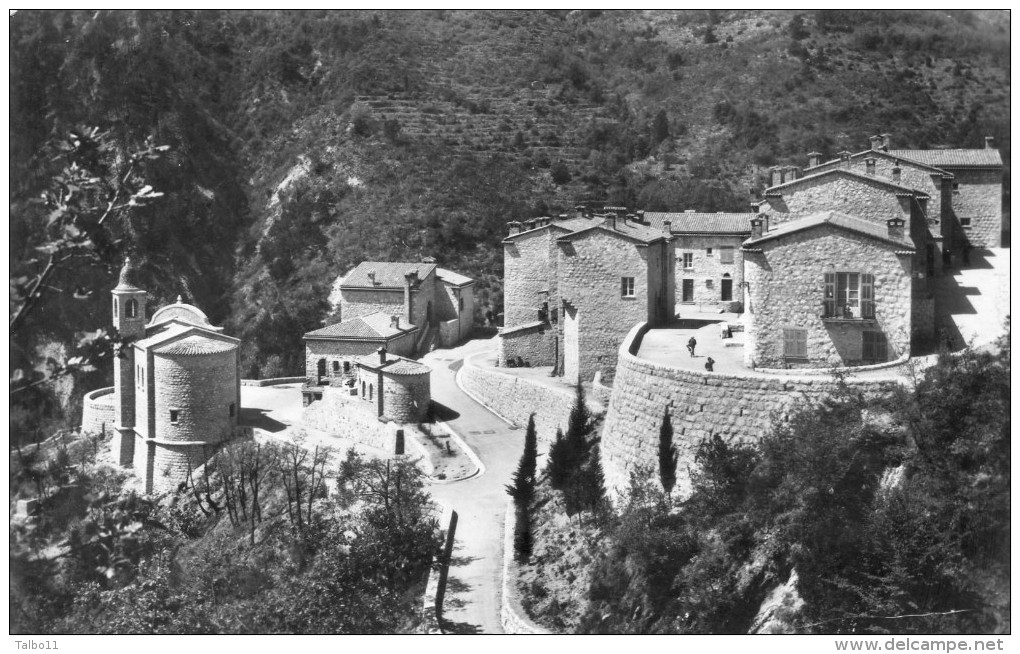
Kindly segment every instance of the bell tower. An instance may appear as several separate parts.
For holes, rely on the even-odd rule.
[[[134,347],[129,343],[120,346],[114,365],[115,423],[118,434],[113,449],[120,465],[129,466],[133,463],[135,440],[135,366]],[[148,294],[137,286],[137,272],[129,258],[125,258],[124,265],[120,273],[118,285],[111,291],[113,324],[123,338],[134,340],[145,337],[145,308]]]

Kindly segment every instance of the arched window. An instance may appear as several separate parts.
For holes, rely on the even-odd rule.
[[[350,362],[348,361],[344,361],[343,364],[343,369],[344,373],[349,373],[350,371]]]
[[[340,369],[340,365],[338,361],[333,361],[332,364],[332,370],[334,374],[338,373]]]
[[[128,299],[125,305],[125,316],[128,318],[133,318],[137,317],[138,311],[138,304],[137,300],[133,299]]]
[[[119,305],[118,298],[115,296],[113,299],[113,312],[115,316],[119,315]]]
[[[361,394],[364,399],[366,392],[366,383],[362,380],[361,387]]]
[[[370,384],[368,388],[368,399],[371,400],[373,399],[373,386]]]

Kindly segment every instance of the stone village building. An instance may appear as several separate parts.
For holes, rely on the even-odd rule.
[[[201,310],[180,300],[156,311],[149,322],[145,321],[147,293],[138,286],[136,269],[126,260],[117,285],[112,291],[113,324],[123,337],[134,340],[120,348],[114,370],[114,417],[116,433],[113,445],[114,456],[120,465],[133,467],[143,482],[145,493],[169,491],[187,480],[189,473],[205,463],[220,445],[237,435],[240,403],[239,340],[223,334],[221,327],[212,326]]]
[[[378,262],[363,262],[338,281],[340,322],[306,333],[304,337],[306,356],[305,385],[303,389],[304,405],[322,397],[323,386],[355,387],[363,374],[364,362],[381,349],[404,361],[434,346],[451,346],[466,337],[472,329],[474,309],[473,279],[438,267],[433,263]],[[361,396],[370,391],[375,394],[375,387],[367,383]],[[388,371],[409,368],[406,363]]]
[[[509,222],[510,233],[504,241],[504,286],[505,326],[499,334],[499,365],[551,366],[568,381],[589,380],[599,373],[606,381],[614,375],[619,344],[634,323],[646,321],[654,325],[665,325],[672,319],[675,301],[675,264],[672,235],[616,207],[604,214],[593,214],[579,207],[579,217],[544,218],[521,223]]]
[[[612,377],[617,348],[626,332],[640,321],[657,327],[671,320],[673,301],[678,298],[681,316],[686,305],[712,305],[728,311],[745,311],[745,362],[749,367],[786,368],[882,363],[910,355],[912,343],[935,337],[935,310],[929,280],[966,259],[969,248],[998,247],[1001,230],[1001,157],[987,138],[985,150],[891,150],[887,135],[872,138],[872,149],[859,153],[840,152],[840,159],[822,164],[818,153],[809,154],[809,168],[772,168],[772,183],[749,213],[626,213],[615,209],[604,216],[592,216],[581,207],[578,217],[541,218],[510,224],[510,234],[504,241],[505,326],[499,336],[499,365],[549,366],[570,380]],[[631,272],[642,301],[627,304]],[[636,240],[606,237],[632,230]]]

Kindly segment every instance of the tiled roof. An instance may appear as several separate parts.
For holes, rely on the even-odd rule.
[[[931,166],[952,168],[957,167],[1003,167],[1003,162],[999,150],[992,148],[985,148],[981,149],[941,149],[919,150],[889,150],[888,153],[893,156],[909,159]]]
[[[926,193],[879,178],[844,168],[836,168],[808,175],[765,189],[765,195],[775,192],[779,192],[783,189],[802,184],[809,181],[813,181],[820,177],[828,175],[840,175],[853,177],[879,185],[885,186],[897,192],[925,198],[929,197]]]
[[[504,240],[504,242],[514,239],[523,235],[529,235],[537,232],[540,230],[553,227],[572,232],[592,226],[598,220],[587,218],[575,218],[562,219],[544,218],[540,220],[547,220],[551,222],[536,228],[527,229],[527,225],[521,225],[525,229],[517,234],[510,234]]]
[[[417,272],[419,279],[423,279],[436,268],[436,264],[424,263],[386,262],[362,262],[346,276],[341,284],[341,288],[402,288],[405,284],[405,275],[412,272]],[[373,283],[369,276],[370,271],[375,273],[375,282]]]
[[[759,214],[753,213],[713,213],[691,212],[676,213],[670,212],[647,212],[643,215],[653,228],[661,230],[665,220],[671,221],[671,232],[677,234],[699,233],[714,234],[749,234],[751,230],[750,221]]]
[[[200,334],[197,334],[154,348],[153,351],[160,354],[179,355],[190,356],[225,352],[238,349],[237,343],[229,342],[211,338]]]
[[[381,370],[389,374],[410,375],[414,375],[427,374],[431,372],[431,368],[419,362],[389,353],[385,355],[386,361],[380,364],[378,352],[358,358],[355,362],[359,365],[374,370]]]
[[[850,155],[852,159],[857,159],[873,157],[880,157],[893,160],[902,160],[916,165],[920,167],[929,169],[936,174],[940,173],[944,176],[952,177],[952,175],[933,164],[919,159],[911,154],[895,154],[898,153],[916,153],[925,151],[911,150],[887,151],[870,149]],[[839,159],[834,159],[812,167],[810,166],[804,169],[805,175],[819,173],[839,166],[843,161]]]
[[[616,219],[615,228],[610,228],[605,222],[605,218],[596,218],[589,221],[587,226],[560,237],[558,240],[573,240],[596,230],[611,231],[624,237],[644,243],[649,243],[666,237],[661,228],[656,229],[648,225],[642,224],[621,217]]]
[[[457,286],[463,286],[474,282],[475,280],[467,276],[444,269],[438,267],[437,272],[437,277],[442,281]]]
[[[377,312],[372,314],[348,319],[336,324],[325,327],[306,333],[303,338],[323,339],[334,338],[351,340],[356,339],[387,339],[413,330],[417,328],[401,319],[398,328],[392,327],[392,314],[385,312]]]
[[[828,224],[858,233],[911,250],[915,247],[906,235],[903,239],[895,239],[890,237],[886,226],[868,221],[837,211],[827,211],[810,215],[794,221],[783,223],[771,229],[760,237],[748,239],[744,242],[744,246],[755,246],[763,242],[808,229]]]
[[[136,347],[144,349],[152,347],[169,339],[185,332],[192,328],[191,326],[175,322],[170,324],[151,333],[145,338],[135,342]]]

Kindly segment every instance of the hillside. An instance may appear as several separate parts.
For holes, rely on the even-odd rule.
[[[133,217],[123,244],[84,279],[100,292],[72,308],[53,297],[14,340],[17,366],[38,358],[37,347],[107,323],[106,291],[123,250],[138,256],[157,305],[183,293],[244,341],[243,374],[267,376],[301,369],[301,335],[331,316],[326,298],[331,281],[361,260],[436,257],[440,264],[479,278],[479,311],[501,311],[501,238],[506,220],[565,211],[586,197],[651,210],[740,210],[762,189],[761,165],[805,164],[807,151],[863,150],[871,133],[890,132],[896,147],[976,147],[991,134],[1009,161],[1009,12],[572,11],[344,12],[167,11],[163,12],[20,12],[11,20],[12,277],[36,273],[32,250],[40,236],[27,227],[40,218],[25,201],[46,181],[46,165],[35,155],[50,136],[81,124],[110,128],[120,153],[150,135],[171,149],[150,167],[149,182],[166,196]]]

